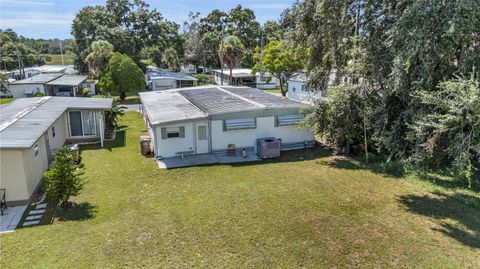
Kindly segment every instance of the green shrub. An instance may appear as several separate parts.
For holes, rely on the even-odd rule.
[[[34,97],[41,97],[45,96],[45,94],[41,92],[38,92],[34,94]]]
[[[82,89],[82,96],[85,97],[89,96],[90,92],[90,89],[86,87]]]

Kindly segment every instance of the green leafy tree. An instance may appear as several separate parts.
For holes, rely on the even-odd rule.
[[[43,179],[48,195],[58,201],[61,207],[65,208],[68,206],[68,202],[71,196],[77,196],[83,188],[83,181],[81,176],[84,174],[83,164],[76,164],[76,156],[71,152],[69,148],[63,147],[56,154],[54,166],[45,173]]]
[[[208,83],[208,79],[207,75],[203,74],[198,74],[195,76],[196,80],[198,86],[207,84]]]
[[[283,96],[286,96],[288,89],[284,87],[284,79],[301,70],[305,65],[305,61],[306,55],[300,55],[290,48],[284,43],[277,41],[271,41],[264,49],[263,53],[257,53],[254,58],[255,64],[252,71],[255,73],[258,72],[268,72],[280,80],[280,89]]]
[[[176,52],[173,48],[169,48],[165,50],[162,61],[164,66],[168,69],[176,72],[180,71],[180,61]]]
[[[227,66],[230,70],[230,78],[229,85],[233,85],[232,69],[238,67],[243,59],[244,51],[244,47],[239,38],[235,36],[227,36],[221,44],[218,52],[222,63]]]
[[[113,45],[106,41],[100,40],[92,43],[91,48],[91,53],[87,55],[85,60],[88,64],[90,71],[97,76],[105,69],[108,62],[113,53]]]
[[[430,107],[428,115],[420,112],[413,126],[417,140],[422,142],[417,144],[416,151],[412,158],[418,163],[423,164],[435,164],[436,168],[440,168],[444,166],[446,162],[450,162],[452,167],[462,176],[468,180],[468,186],[472,187],[472,180],[474,165],[480,163],[480,82],[472,76],[468,79],[462,78],[457,78],[439,83],[438,91],[432,91],[422,90],[414,93],[413,96],[426,106]],[[480,179],[476,179],[476,183],[480,183]]]
[[[126,55],[117,52],[112,55],[104,72],[101,76],[99,83],[100,88],[103,93],[118,94],[122,100],[125,100],[127,92],[132,93],[136,93],[145,89],[144,74],[132,59]]]
[[[114,128],[118,127],[118,119],[123,116],[126,108],[127,107],[122,105],[120,100],[116,99],[113,99],[112,106],[111,110],[106,112],[105,114],[105,118],[106,124],[108,127],[114,127]],[[108,97],[112,97],[109,95],[105,96]]]

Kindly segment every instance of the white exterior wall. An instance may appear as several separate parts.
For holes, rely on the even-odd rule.
[[[170,157],[176,156],[176,152],[188,151],[195,150],[194,139],[194,122],[187,122],[171,125],[159,125],[154,127],[156,136],[155,143],[155,156]],[[173,127],[185,126],[185,138],[172,138],[162,139],[161,134],[161,128],[166,127],[166,128]]]
[[[288,84],[288,88],[287,97],[292,100],[303,102],[310,102],[310,103],[316,98],[321,98],[322,96],[321,92],[306,91],[304,90],[302,92],[302,85],[304,89],[305,87],[305,83],[304,82],[294,81],[290,81],[289,79]]]
[[[33,94],[35,94],[37,92],[45,93],[44,85],[42,84],[17,84],[19,85],[14,84],[10,86],[10,90],[13,98],[21,98],[28,97],[24,94],[25,90],[33,90]]]
[[[256,87],[259,89],[273,89],[279,87],[279,80],[275,77],[268,74],[264,75],[265,76],[270,76],[271,78],[271,79],[267,84],[267,80],[263,81],[262,82],[260,74],[257,74],[256,77]]]
[[[54,153],[64,145],[67,137],[66,113],[64,113],[60,118],[56,120],[52,126],[48,129],[47,133],[49,138],[49,143],[51,151],[52,149],[52,154]],[[53,137],[53,131],[52,133],[53,127],[55,130],[55,137]]]
[[[228,144],[235,144],[236,148],[249,147],[256,146],[256,141],[258,138],[271,137],[281,138],[283,143],[301,142],[314,140],[313,133],[307,130],[299,129],[297,125],[275,127],[275,117],[261,117],[257,118],[257,125],[256,129],[247,129],[223,131],[223,120],[213,120],[211,124],[212,142],[212,151],[227,149]]]
[[[176,88],[176,81],[175,79],[163,78],[155,78],[157,79],[152,79],[152,87],[154,91],[158,90],[162,90]]]
[[[0,149],[0,156],[1,167],[0,172],[0,188],[6,188],[6,197],[8,202],[15,201],[28,201],[42,179],[44,173],[48,167],[47,150],[45,140],[45,135],[42,135],[34,144],[31,148],[25,149]],[[38,144],[39,152],[37,156],[34,155],[33,147]]]

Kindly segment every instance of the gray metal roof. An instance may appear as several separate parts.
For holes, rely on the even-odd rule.
[[[21,80],[16,81],[10,84],[13,84],[11,85],[26,84],[42,84],[47,83],[58,78],[64,74],[56,73],[50,73],[48,74],[40,74]]]
[[[174,72],[166,70],[160,69],[149,69],[147,72],[148,77],[151,79],[168,78],[178,80],[183,80],[194,81],[197,80],[193,77],[186,74],[182,72]]]
[[[47,83],[47,85],[70,86],[77,86],[84,82],[87,78],[89,76],[83,75],[64,75]]]
[[[206,115],[198,108],[186,99],[176,90],[169,90],[146,92],[140,92],[139,95],[145,112],[151,124],[163,124],[171,122],[181,121],[185,120],[206,118]]]
[[[70,97],[37,97],[35,98],[20,98],[7,105],[0,107],[1,122],[0,123],[0,148],[30,148],[65,111],[75,109],[84,109],[107,110],[111,108],[113,99],[109,98],[92,98]]]
[[[302,72],[299,72],[292,75],[292,76],[288,78],[289,81],[306,82],[307,80],[307,78],[306,73]]]
[[[151,124],[158,124],[204,118],[209,116],[251,111],[263,111],[273,109],[299,109],[306,106],[305,104],[280,97],[254,88],[234,86],[222,86],[209,85],[205,86],[174,89],[164,91],[144,92],[139,94],[146,113]]]

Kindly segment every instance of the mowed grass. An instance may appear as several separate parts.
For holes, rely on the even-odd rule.
[[[50,56],[51,60],[46,62],[47,65],[62,65],[62,58],[61,54],[45,54],[41,56]],[[74,60],[73,56],[69,54],[65,54],[63,55],[64,59],[64,63],[65,65],[69,65],[73,64]]]
[[[116,141],[107,143],[105,149],[84,149],[82,153],[87,182],[83,193],[73,200],[79,205],[63,214],[58,214],[46,225],[19,229],[13,233],[1,235],[1,268],[167,268],[171,267],[242,268],[317,268],[321,267],[436,268],[477,268],[480,263],[480,211],[478,207],[478,195],[470,191],[440,188],[411,179],[397,178],[363,169],[356,162],[331,156],[321,149],[285,153],[282,158],[253,164],[219,165],[167,170],[160,170],[152,159],[143,157],[139,153],[138,137],[144,132],[143,120],[136,112],[128,112],[121,123],[126,126],[118,134]],[[467,205],[457,198],[458,194],[468,196],[473,202]]]
[[[13,101],[15,99],[11,98],[0,98],[0,105],[3,104],[7,104]]]
[[[268,89],[264,90],[264,91],[276,94],[281,94],[281,90],[279,88],[276,88],[272,89]]]

